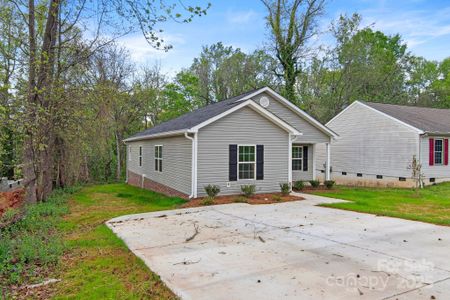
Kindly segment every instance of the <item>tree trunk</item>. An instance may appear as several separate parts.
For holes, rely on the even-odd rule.
[[[42,45],[41,54],[41,59],[39,62],[39,72],[37,72],[37,63],[36,59],[37,51],[35,25],[35,9],[34,0],[29,0],[28,7],[29,52],[28,97],[25,107],[26,112],[25,116],[26,124],[24,147],[23,169],[26,192],[26,201],[34,203],[38,200],[43,200],[49,195],[53,187],[54,164],[53,157],[54,136],[53,131],[53,117],[50,111],[53,70],[55,61],[55,47],[58,22],[58,14],[60,5],[59,0],[54,0],[50,1]]]
[[[35,13],[34,0],[29,0],[29,12],[28,16],[29,46],[28,95],[28,102],[26,106],[26,113],[25,118],[26,122],[25,139],[24,137],[23,166],[24,184],[26,192],[25,195],[25,201],[29,203],[34,203],[37,201],[36,194],[36,180],[35,159],[33,143],[33,125],[35,121],[35,82],[36,74],[35,70],[36,66],[36,56],[35,21]]]

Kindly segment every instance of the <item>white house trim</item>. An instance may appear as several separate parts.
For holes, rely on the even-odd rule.
[[[248,100],[224,112],[201,123],[193,127],[188,131],[193,132],[198,132],[198,130],[226,116],[244,107],[249,107],[268,119],[280,127],[293,134],[294,135],[303,135],[293,127],[274,115],[251,100]]]
[[[188,129],[183,129],[181,130],[171,131],[165,132],[149,135],[135,137],[124,139],[123,142],[129,142],[141,140],[156,138],[161,137],[171,136],[176,135],[183,134],[188,131],[186,130]]]
[[[257,145],[255,144],[237,144],[237,180],[240,181],[251,180],[249,181],[258,180],[256,179],[257,175]],[[240,162],[239,159],[240,155],[240,151],[239,150],[241,146],[247,146],[254,147],[255,153],[255,158],[254,162]],[[253,178],[243,179],[240,178],[239,173],[239,166],[240,164],[244,164],[246,163],[254,163],[254,173]]]
[[[288,183],[292,188],[292,136],[289,132],[288,139]]]
[[[316,144],[312,144],[312,154],[313,152],[312,159],[312,174],[313,180],[316,180]]]
[[[334,132],[322,124],[302,110],[291,102],[285,98],[268,87],[264,87],[248,95],[241,99],[236,101],[246,101],[263,92],[267,92],[268,93],[275,98],[279,100],[284,104],[289,107],[289,108],[303,117],[311,124],[323,132],[330,136],[335,138],[339,136]]]
[[[331,168],[331,145],[331,141],[326,143],[326,165],[325,176],[325,180],[330,180],[331,178],[331,171],[330,166]]]
[[[349,105],[346,107],[340,112],[325,124],[327,126],[340,117],[342,114],[353,106],[361,102],[357,101],[355,101],[353,102]]]
[[[329,121],[326,125],[328,125],[338,118],[346,111],[355,105],[360,105],[362,106],[378,113],[405,126],[415,131],[419,134],[423,134],[426,133],[422,130],[415,127],[396,118],[392,116],[378,110],[374,108],[359,101],[354,101],[353,103],[348,106],[337,115]]]

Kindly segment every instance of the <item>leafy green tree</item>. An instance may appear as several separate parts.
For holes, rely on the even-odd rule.
[[[332,29],[333,35],[336,41],[336,46],[325,53],[323,59],[314,59],[312,63],[299,78],[299,93],[302,99],[302,105],[313,108],[314,115],[323,121],[327,121],[345,107],[356,100],[392,103],[408,103],[408,95],[406,87],[407,71],[410,56],[404,43],[399,35],[388,36],[379,31],[374,31],[370,28],[359,29],[361,19],[358,13],[349,18],[341,16],[337,24],[333,24]]]
[[[18,153],[20,149],[21,136],[18,124],[20,124],[20,104],[18,100],[14,95],[14,82],[19,81],[18,72],[20,61],[20,51],[21,41],[23,37],[23,24],[18,22],[19,16],[19,11],[13,4],[6,1],[0,1],[0,33],[0,72],[0,177],[5,176],[11,178],[15,176],[16,169],[15,167],[18,162]]]
[[[436,83],[439,79],[439,74],[438,63],[434,61],[429,61],[422,57],[411,56],[408,68],[408,78],[406,83],[407,87],[407,91],[409,95],[408,102],[421,106],[437,106],[439,105],[437,96],[432,89],[432,85]]]
[[[95,2],[81,0],[71,1],[52,0],[48,1],[39,1],[31,0],[26,3],[17,4],[17,1],[10,1],[19,11],[19,20],[27,28],[23,42],[23,54],[25,58],[27,91],[23,107],[24,140],[23,155],[23,164],[24,184],[26,188],[26,201],[33,202],[45,199],[53,189],[55,174],[56,145],[58,141],[58,124],[61,120],[61,108],[66,106],[61,100],[66,99],[64,95],[67,81],[65,76],[71,69],[82,68],[91,55],[118,37],[131,31],[141,31],[152,47],[167,51],[172,47],[161,38],[162,28],[158,26],[169,19],[184,23],[191,22],[194,17],[205,15],[209,5],[205,8],[186,4],[181,1],[160,1],[156,3],[149,1],[118,1],[114,0]],[[76,46],[68,61],[64,55],[72,46]],[[85,41],[77,43],[82,37]],[[91,33],[82,35],[83,31]],[[63,66],[60,61],[66,61]]]
[[[199,96],[200,89],[198,77],[189,72],[183,71],[177,74],[173,82],[166,85],[164,91],[164,101],[163,110],[160,115],[160,121],[166,121],[172,119],[195,109],[202,105]]]
[[[432,82],[430,87],[432,91],[436,95],[437,99],[438,107],[446,108],[450,108],[450,58],[446,58],[439,64],[438,69],[438,75],[437,79]]]
[[[220,42],[209,46],[204,46],[199,57],[194,59],[193,63],[189,70],[199,79],[199,97],[204,105],[217,101],[232,97],[252,89],[267,85],[275,88],[278,84],[278,80],[274,74],[276,63],[274,59],[262,50],[257,50],[249,54],[243,53],[240,48],[235,49],[231,46],[225,46]]]

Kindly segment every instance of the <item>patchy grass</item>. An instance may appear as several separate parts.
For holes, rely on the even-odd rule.
[[[322,206],[342,209],[387,216],[419,221],[442,225],[450,226],[450,183],[444,183],[427,187],[421,190],[417,193],[411,189],[389,188],[371,188],[347,187],[339,186],[336,190],[324,191],[309,191],[310,193],[323,196],[347,200],[352,201],[348,203],[343,203],[323,204]]]
[[[163,284],[157,275],[148,270],[144,263],[130,252],[124,243],[103,223],[116,216],[175,208],[184,203],[183,198],[169,197],[123,184],[107,184],[68,190],[56,190],[46,202],[26,207],[25,211],[13,210],[5,212],[0,221],[4,223],[14,218],[17,213],[25,215],[20,221],[0,230],[0,298],[45,299],[175,299],[175,295]],[[59,282],[35,288],[28,288],[27,284],[38,283],[51,278],[57,278]]]
[[[162,283],[157,275],[148,270],[142,261],[131,253],[123,242],[103,223],[116,216],[175,208],[186,201],[175,197],[169,197],[123,184],[110,184],[86,187],[76,194],[69,202],[70,213],[65,216],[60,228],[64,233],[64,238],[68,249],[55,276],[62,281],[55,285],[54,298],[59,299],[142,299],[146,298],[157,299],[169,299],[176,298],[172,292]]]
[[[70,196],[70,194],[76,192],[76,187],[71,189],[59,190],[54,191],[47,201],[33,205],[27,205],[21,208],[7,210],[0,219],[0,295],[5,296],[7,292],[14,294],[16,290],[14,287],[43,280],[48,276],[50,270],[57,265],[58,261],[64,250],[64,245],[60,233],[56,228],[61,221],[61,217],[68,212],[67,200]]]

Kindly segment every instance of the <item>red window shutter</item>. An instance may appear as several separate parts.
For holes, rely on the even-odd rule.
[[[449,146],[448,139],[444,139],[444,165],[448,165],[448,157],[449,159],[448,154]]]
[[[434,165],[434,140],[433,138],[429,138],[429,164],[430,166]]]

